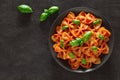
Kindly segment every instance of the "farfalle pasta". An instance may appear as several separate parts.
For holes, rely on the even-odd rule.
[[[59,58],[63,60],[67,60],[72,69],[77,69],[81,67],[84,68],[91,68],[93,64],[94,65],[102,63],[101,62],[100,54],[101,55],[107,55],[109,52],[109,48],[107,43],[109,40],[109,38],[111,35],[110,31],[105,28],[102,24],[102,19],[100,18],[98,18],[94,15],[93,14],[82,11],[77,15],[76,16],[73,12],[69,12],[66,17],[65,17],[61,23],[61,24],[56,27],[56,33],[51,36],[51,40],[52,39],[54,43],[53,47],[55,52],[56,52],[57,56],[57,58]]]

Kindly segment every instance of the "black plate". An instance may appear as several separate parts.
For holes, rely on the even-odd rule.
[[[82,73],[93,71],[99,68],[100,67],[107,61],[111,54],[113,49],[114,40],[113,36],[114,36],[110,23],[106,20],[106,18],[95,10],[90,8],[82,7],[74,7],[76,8],[72,8],[64,12],[58,16],[58,17],[53,23],[50,30],[49,37],[49,46],[53,57],[57,63],[65,69],[69,71],[75,72]],[[109,40],[108,45],[110,49],[109,54],[108,55],[104,55],[100,56],[102,61],[102,63],[98,65],[91,65],[93,66],[89,69],[80,68],[76,70],[72,70],[69,64],[67,64],[69,63],[65,61],[57,58],[56,56],[56,52],[54,51],[53,46],[54,42],[51,40],[51,36],[55,33],[56,27],[56,26],[60,25],[65,16],[71,11],[74,12],[76,14],[77,14],[81,11],[89,12],[93,14],[97,17],[102,19],[103,21],[102,25],[106,27],[104,28],[106,28],[110,31],[112,35],[111,34],[110,41]]]

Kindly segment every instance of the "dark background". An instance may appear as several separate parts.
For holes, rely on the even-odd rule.
[[[120,0],[0,0],[0,80],[120,80],[120,28]],[[95,9],[102,14],[108,19],[112,26],[113,32],[114,30],[115,39],[115,43],[113,51],[111,56],[107,62],[107,63],[97,70],[92,72],[83,74],[73,73],[65,70],[56,63],[53,59],[50,52],[48,45],[48,38],[49,32],[51,25],[58,15],[64,11],[70,8],[77,7],[82,7],[89,7]],[[46,21],[44,23],[40,23],[39,20],[39,16],[45,7],[46,8],[47,8],[54,5],[56,5],[60,7],[60,9],[59,13],[51,17]],[[33,9],[34,13],[30,15],[26,15],[20,14],[17,10],[17,6],[20,4],[24,4],[22,3],[30,5]]]

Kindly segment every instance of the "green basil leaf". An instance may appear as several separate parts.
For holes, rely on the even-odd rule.
[[[40,20],[41,22],[45,21],[48,17],[48,13],[42,13],[40,16]]]
[[[97,52],[98,48],[96,46],[92,46],[92,50],[95,52]]]
[[[69,54],[69,57],[73,58],[77,58],[76,57],[71,51]]]
[[[66,30],[68,27],[69,26],[64,26],[63,25],[62,30]]]
[[[81,38],[76,38],[76,39],[80,46],[82,46],[84,42],[83,41]]]
[[[49,17],[51,14],[50,14],[48,9],[44,9],[44,13],[47,13]]]
[[[79,46],[79,42],[77,40],[74,40],[70,41],[70,46]]]
[[[59,11],[59,7],[57,6],[53,6],[48,9],[48,10],[50,14],[53,14]]]
[[[32,13],[33,12],[32,8],[28,5],[24,4],[22,4],[17,7],[19,12],[24,13]]]
[[[76,38],[77,41],[80,42],[81,42],[81,39],[80,38]]]
[[[92,32],[90,31],[89,31],[84,34],[82,39],[84,43],[85,42],[88,41],[91,37],[92,36]]]
[[[100,23],[100,19],[98,19],[94,21],[93,24],[94,25],[96,25]]]
[[[101,40],[105,40],[105,37],[101,34],[99,34],[99,37]]]
[[[64,40],[61,40],[60,43],[60,47],[63,48],[64,46]]]
[[[81,46],[85,43],[84,42],[81,38],[80,44],[79,42],[80,46]]]
[[[80,23],[80,21],[75,19],[73,21],[74,24],[79,25]]]
[[[82,58],[81,63],[85,65],[86,63],[87,65],[86,59],[84,58]]]

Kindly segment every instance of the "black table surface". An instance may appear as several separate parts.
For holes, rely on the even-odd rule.
[[[120,0],[0,0],[0,80],[120,80],[120,28]],[[81,74],[77,73],[73,73],[65,70],[56,63],[52,57],[48,45],[48,38],[49,32],[51,25],[58,15],[62,13],[64,11],[70,8],[77,7],[82,7],[89,7],[95,9],[102,14],[108,19],[112,26],[113,32],[114,30],[115,41],[114,48],[112,54],[107,62],[100,68],[99,69],[92,72]],[[39,23],[39,16],[42,12],[44,8],[48,8],[54,5],[56,5],[60,7],[60,9],[59,13],[50,18],[43,23]],[[30,15],[26,15],[20,14],[17,10],[17,6],[20,4],[26,4],[30,5],[33,9],[33,13]]]

